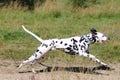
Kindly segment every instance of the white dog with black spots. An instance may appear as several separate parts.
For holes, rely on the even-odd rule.
[[[22,62],[19,66],[20,69],[24,64],[31,62],[32,70],[32,72],[36,73],[36,72],[33,67],[33,66],[39,58],[42,58],[48,51],[53,50],[61,50],[71,55],[75,55],[87,57],[100,64],[104,66],[107,66],[107,64],[103,62],[98,59],[93,55],[89,52],[89,46],[94,43],[97,42],[99,42],[103,44],[106,41],[110,39],[103,34],[104,33],[98,32],[94,29],[91,29],[90,31],[91,33],[81,36],[70,37],[70,38],[59,39],[55,38],[57,39],[52,39],[44,40],[39,37],[30,31],[28,30],[22,25],[22,27],[25,31],[33,36],[39,41],[42,43],[38,48],[34,54],[30,57]]]

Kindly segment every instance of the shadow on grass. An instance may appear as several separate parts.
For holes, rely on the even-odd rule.
[[[105,74],[98,72],[95,71],[97,70],[115,70],[111,68],[106,66],[102,66],[92,67],[64,67],[54,66],[56,67],[50,66],[46,66],[45,64],[46,68],[47,69],[38,70],[37,73],[51,72],[56,71],[66,71],[78,73],[90,74],[103,75],[107,75],[109,74]],[[33,71],[27,71],[25,72],[18,72],[21,73],[30,73]]]

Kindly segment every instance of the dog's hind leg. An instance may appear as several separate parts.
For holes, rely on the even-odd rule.
[[[31,57],[26,60],[25,60],[20,64],[19,69],[24,65],[30,62],[30,63],[32,70],[33,73],[37,73],[36,72],[34,68],[34,65],[40,57],[41,59],[43,55],[38,54],[40,55],[37,57],[37,53],[34,53]]]
[[[34,55],[31,56],[31,57],[23,61],[22,62],[19,66],[18,69],[19,69],[24,65],[30,62],[34,62],[32,61],[36,60]]]
[[[37,52],[38,50],[32,55],[32,56],[27,59],[23,61],[22,62],[19,66],[19,68],[17,69],[19,69],[24,65],[30,62],[31,62],[32,72],[35,73],[36,73],[33,67],[33,66],[37,61],[38,59],[43,57],[45,53],[41,52],[42,51]]]
[[[46,40],[44,44],[43,42],[40,47],[38,47],[37,51],[30,57],[26,60],[25,60],[20,64],[19,68],[20,68],[27,63],[32,62],[32,66],[36,61],[37,60],[45,55],[53,46],[54,45],[49,45],[53,42],[49,41],[47,42]],[[34,70],[33,71],[34,73]]]
[[[36,60],[34,60],[34,62],[33,60],[31,64],[32,70],[33,73],[37,73],[34,68],[34,64],[38,61]]]

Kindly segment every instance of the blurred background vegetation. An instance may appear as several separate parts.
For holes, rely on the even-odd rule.
[[[33,10],[37,7],[41,7],[40,6],[48,1],[50,1],[56,3],[58,0],[1,0],[0,2],[0,6],[3,7],[12,7],[16,8],[23,7],[21,8],[27,7],[27,9],[32,10]],[[74,7],[84,7],[84,8],[89,6],[91,4],[96,4],[97,2],[97,0],[68,0],[68,3],[72,4]],[[60,1],[62,0],[59,0]]]

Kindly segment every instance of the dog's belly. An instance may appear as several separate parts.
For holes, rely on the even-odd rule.
[[[74,55],[78,54],[78,48],[76,44],[70,43],[72,44],[69,44],[65,46],[61,45],[55,47],[57,48],[55,49],[63,51],[66,53],[71,54],[69,55]]]
[[[65,48],[57,48],[57,50],[60,50],[66,53],[71,55],[75,55],[78,54],[78,50],[75,50],[69,47]]]
[[[70,48],[66,48],[65,50],[64,48],[64,52],[70,54],[71,55],[75,55],[79,54],[78,50],[75,50]]]

